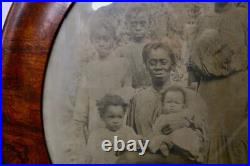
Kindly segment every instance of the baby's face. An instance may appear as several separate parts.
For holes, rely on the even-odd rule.
[[[103,121],[105,122],[106,128],[112,131],[116,131],[120,129],[122,125],[124,116],[125,114],[123,108],[120,106],[108,106],[106,111],[102,117]]]
[[[184,107],[184,97],[182,93],[183,92],[175,91],[170,91],[166,93],[164,101],[164,109],[163,107],[164,112],[169,113],[177,113],[182,111]]]

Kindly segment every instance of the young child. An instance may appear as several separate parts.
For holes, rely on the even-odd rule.
[[[162,103],[162,114],[158,117],[157,117],[153,126],[153,136],[150,143],[150,148],[153,153],[156,153],[159,149],[163,155],[166,156],[174,150],[179,152],[187,157],[192,160],[199,162],[203,162],[202,151],[204,137],[201,123],[199,121],[195,115],[192,111],[188,109],[187,104],[187,97],[184,89],[180,87],[176,86],[172,86],[163,94]],[[167,131],[166,127],[170,121],[177,121],[181,119],[186,121],[185,127],[179,128],[172,131]]]
[[[118,157],[117,156],[114,151],[107,152],[103,151],[101,145],[103,140],[109,140],[113,143],[114,136],[118,136],[118,138],[122,140],[127,141],[131,139],[136,139],[137,137],[133,129],[123,125],[124,118],[126,110],[127,105],[121,97],[117,95],[111,95],[109,94],[104,96],[101,100],[97,101],[97,105],[100,115],[101,118],[104,123],[105,127],[104,125],[102,128],[97,129],[90,133],[87,144],[88,155],[86,163],[115,163]]]

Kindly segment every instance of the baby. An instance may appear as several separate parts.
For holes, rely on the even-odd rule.
[[[127,141],[131,139],[136,139],[137,137],[133,129],[126,126],[123,126],[123,123],[127,106],[127,105],[121,97],[117,95],[105,95],[101,100],[97,101],[97,105],[100,115],[101,118],[105,125],[101,128],[94,130],[90,135],[88,139],[87,146],[87,158],[86,163],[115,163],[117,159],[118,158],[116,153],[112,151],[108,152],[103,151],[101,145],[104,139],[105,140],[109,140],[112,142],[114,138],[114,136],[118,136],[118,138],[122,140]]]
[[[163,94],[162,101],[162,111],[161,116],[157,117],[153,125],[153,135],[150,144],[150,150],[154,153],[160,151],[164,156],[168,156],[168,155],[172,150],[177,151],[186,156],[190,159],[198,162],[202,162],[202,156],[201,151],[203,144],[203,137],[202,130],[200,130],[199,123],[196,116],[192,111],[187,108],[186,94],[184,90],[180,87],[172,86]],[[185,122],[185,126],[171,131],[166,131],[165,129],[169,122],[177,121],[182,118]]]

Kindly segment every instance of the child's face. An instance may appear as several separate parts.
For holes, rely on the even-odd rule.
[[[123,108],[120,106],[109,106],[105,109],[107,109],[102,117],[102,118],[106,125],[106,129],[107,128],[112,131],[116,131],[120,129],[122,125],[124,116],[125,114]]]
[[[141,13],[139,13],[139,14],[133,17],[129,20],[129,29],[132,36],[135,40],[139,40],[143,39],[146,35],[146,34],[148,27],[148,20],[146,16],[145,16]]]
[[[177,91],[170,91],[166,93],[164,101],[164,107],[163,109],[164,113],[177,113],[182,111],[184,107],[184,97],[182,93],[183,92]]]
[[[106,31],[100,29],[100,32],[96,32],[98,33],[96,34],[92,37],[92,43],[95,49],[98,53],[101,58],[108,56],[110,54],[110,50],[112,49],[114,44],[114,40],[110,35],[106,34],[105,35]]]

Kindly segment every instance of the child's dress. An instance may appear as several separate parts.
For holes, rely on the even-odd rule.
[[[202,148],[203,144],[203,136],[200,130],[195,127],[195,126],[183,127],[179,129],[174,130],[173,132],[167,135],[162,134],[162,130],[168,123],[169,122],[183,117],[188,120],[187,121],[187,126],[188,126],[188,123],[194,121],[193,116],[189,111],[185,110],[182,111],[184,112],[179,113],[161,114],[156,120],[153,126],[153,136],[151,140],[150,145],[152,151],[155,151],[159,150],[162,144],[167,144],[173,146],[171,147],[176,147],[183,152],[184,156],[185,154],[189,159],[198,161],[199,162],[203,162]]]
[[[116,163],[117,158],[118,160],[117,152],[114,152],[113,147],[112,147],[111,151],[107,152],[103,150],[102,149],[102,142],[105,140],[110,140],[113,145],[114,140],[114,136],[115,136],[119,137],[116,139],[121,140],[122,140],[126,143],[129,140],[137,140],[138,138],[138,136],[137,136],[132,128],[126,126],[124,127],[123,127],[117,131],[113,132],[106,128],[101,128],[97,129],[91,133],[90,134],[87,144],[87,154],[86,163]]]

